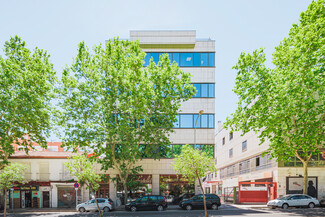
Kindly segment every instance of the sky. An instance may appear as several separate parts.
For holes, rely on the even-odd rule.
[[[272,53],[282,39],[287,36],[293,23],[297,23],[301,12],[306,10],[311,0],[186,0],[68,0],[38,0],[0,0],[0,55],[3,55],[2,49],[4,44],[11,36],[18,35],[26,42],[29,48],[39,47],[48,51],[51,55],[51,61],[54,65],[57,72],[61,74],[63,68],[72,63],[72,59],[76,54],[78,42],[84,41],[90,48],[112,37],[129,38],[129,30],[196,30],[197,38],[210,38],[215,40],[216,50],[216,108],[215,121],[223,121],[235,111],[236,107],[237,97],[232,91],[235,83],[236,71],[231,68],[236,64],[241,52],[251,52],[262,47],[266,50],[267,64],[271,67]]]

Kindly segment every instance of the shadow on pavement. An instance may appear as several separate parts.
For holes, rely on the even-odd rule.
[[[281,209],[276,209],[271,211],[273,211],[279,213],[291,213],[296,215],[309,216],[325,216],[325,208],[323,207],[319,207],[315,208],[290,208],[285,210]]]

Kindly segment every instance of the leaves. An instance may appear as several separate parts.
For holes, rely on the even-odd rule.
[[[304,161],[308,161],[311,155],[320,152],[320,148],[324,146],[325,136],[324,132],[325,128],[325,106],[324,108],[325,97],[325,8],[323,0],[319,0],[311,3],[307,10],[300,15],[300,22],[292,27],[288,37],[281,42],[273,54],[273,62],[275,66],[273,69],[265,67],[265,56],[263,49],[257,50],[250,54],[242,53],[238,61],[237,65],[232,67],[238,71],[234,91],[239,97],[238,108],[231,118],[228,118],[225,126],[231,127],[235,130],[241,130],[245,133],[252,130],[258,133],[262,143],[266,140],[270,140],[270,149],[271,155],[281,161],[287,161],[293,157],[298,157]]]
[[[214,172],[216,171],[215,162],[213,157],[209,157],[206,152],[195,149],[194,150],[192,146],[186,145],[182,148],[182,149],[181,153],[174,159],[174,170],[178,173],[176,174],[181,174],[186,177],[192,182],[194,182],[196,178],[200,178],[205,177],[206,173],[209,172]]]
[[[21,145],[24,147],[32,146],[31,142],[36,142],[46,148],[46,138],[49,134],[52,127],[51,119],[51,115],[54,109],[50,102],[54,97],[54,88],[56,81],[55,72],[52,65],[49,60],[49,54],[43,50],[36,47],[32,52],[26,47],[26,43],[19,37],[15,36],[5,43],[4,50],[5,57],[0,57],[0,139],[1,149],[0,156],[2,163],[6,163],[9,156],[14,153],[13,143]],[[28,152],[28,148],[25,148],[26,152]]]
[[[94,162],[93,162],[87,158],[87,156],[79,154],[75,154],[77,155],[71,156],[69,157],[69,161],[65,162],[64,165],[68,170],[72,176],[75,176],[80,184],[81,185],[86,185],[86,188],[91,190],[93,193],[93,191],[97,191],[99,187],[99,183],[102,179],[101,175],[97,174],[95,170],[94,169]]]
[[[60,123],[64,128],[64,144],[75,149],[87,147],[100,157],[95,159],[102,165],[102,169],[115,168],[119,173],[121,181],[125,184],[129,176],[137,168],[133,165],[147,153],[154,154],[154,157],[159,157],[158,148],[170,144],[169,137],[182,101],[186,101],[195,94],[195,89],[190,83],[190,74],[180,70],[176,64],[171,64],[166,54],[161,58],[157,66],[152,60],[146,68],[143,68],[145,53],[140,50],[139,41],[133,41],[114,39],[108,41],[103,47],[100,43],[91,52],[83,42],[79,43],[78,53],[72,65],[64,70],[60,91],[62,112],[60,118]]]
[[[26,168],[24,165],[16,163],[12,163],[2,169],[0,173],[0,189],[8,190],[9,189],[17,182],[20,183],[25,183],[25,178],[24,176]]]

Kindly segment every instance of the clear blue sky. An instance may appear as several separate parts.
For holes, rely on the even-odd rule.
[[[0,0],[0,43],[1,47],[11,36],[20,35],[30,48],[37,46],[47,50],[51,55],[51,59],[60,75],[63,67],[71,63],[73,57],[76,53],[77,44],[84,40],[89,47],[114,37],[129,38],[129,30],[196,30],[198,38],[210,38],[216,40],[216,120],[224,121],[231,113],[235,111],[237,98],[232,91],[236,74],[231,68],[235,65],[239,56],[242,51],[250,52],[261,47],[265,48],[269,62],[274,48],[288,33],[293,23],[298,22],[300,13],[306,10],[312,0],[195,0],[114,0],[90,0],[86,1],[80,0],[52,1],[36,0]]]

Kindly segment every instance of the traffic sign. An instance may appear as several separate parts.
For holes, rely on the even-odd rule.
[[[79,183],[77,181],[75,184],[74,182],[74,187],[77,188],[79,188]]]

